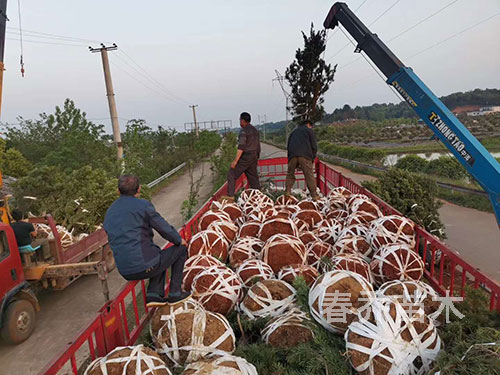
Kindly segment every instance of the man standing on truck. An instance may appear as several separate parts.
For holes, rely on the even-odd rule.
[[[303,171],[307,187],[311,196],[315,200],[319,198],[315,179],[313,162],[317,154],[317,143],[315,135],[312,129],[314,124],[309,120],[304,120],[289,136],[287,148],[288,156],[288,164],[286,180],[286,187],[285,194],[290,195],[293,186],[296,180],[295,175],[295,171],[298,167]]]
[[[118,186],[120,196],[110,207],[107,211],[104,222],[104,228],[107,233],[110,246],[112,250],[119,273],[127,280],[135,280],[150,279],[146,294],[146,300],[148,307],[152,307],[182,301],[190,296],[190,292],[183,292],[181,288],[184,264],[187,257],[187,245],[175,228],[170,225],[155,209],[149,201],[138,198],[140,194],[140,185],[137,176],[123,175],[119,177]],[[164,238],[174,244],[163,251],[153,242],[153,228]],[[166,276],[166,270],[171,267],[171,274],[170,291],[168,297],[164,296]]]
[[[241,128],[238,139],[238,147],[236,156],[232,163],[227,175],[227,181],[228,185],[227,194],[228,195],[222,198],[234,202],[235,187],[236,181],[244,172],[248,180],[251,189],[260,189],[260,184],[257,169],[258,160],[261,152],[260,137],[258,130],[251,124],[251,115],[244,111],[240,116],[240,124]]]

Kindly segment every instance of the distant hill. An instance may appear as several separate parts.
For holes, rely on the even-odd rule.
[[[334,122],[356,119],[363,120],[370,120],[379,121],[387,119],[404,118],[415,118],[419,117],[415,113],[404,101],[398,104],[376,103],[369,106],[357,106],[353,108],[347,104],[340,108],[335,109],[333,112],[324,116],[321,122],[324,124],[330,124]],[[471,91],[454,93],[440,98],[449,109],[453,110],[458,107],[472,107],[494,105],[500,105],[500,89],[476,89]],[[282,129],[286,122],[280,121],[266,124],[266,131],[270,133],[276,132]],[[257,127],[263,131],[263,125]]]

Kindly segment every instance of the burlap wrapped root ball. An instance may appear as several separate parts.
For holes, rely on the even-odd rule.
[[[274,208],[278,213],[286,213],[288,218],[292,218],[293,216],[294,215],[301,210],[299,206],[297,205],[275,205]]]
[[[333,255],[333,251],[332,246],[328,243],[319,240],[308,244],[307,249],[307,264],[314,267],[322,274],[325,270],[329,270],[330,260]]]
[[[216,258],[224,262],[226,261],[228,254],[229,245],[225,237],[221,233],[210,230],[203,230],[203,231],[196,233],[191,239],[188,246],[188,257],[200,254],[206,254],[211,255]]]
[[[353,195],[351,191],[345,187],[341,186],[333,189],[328,193],[327,198],[330,199],[333,197],[340,196],[344,197],[346,200],[350,198]]]
[[[250,200],[261,200],[266,195],[257,189],[246,189],[241,192],[241,193],[237,201],[237,203],[240,207],[247,203]]]
[[[275,205],[298,205],[296,204],[300,202],[299,201],[296,197],[292,195],[285,194],[280,196],[276,199]]]
[[[201,272],[206,269],[212,266],[223,266],[224,264],[215,258],[210,255],[204,254],[200,254],[192,257],[188,258],[184,266],[183,275],[183,280],[182,285],[184,290],[188,291],[191,290],[193,281],[196,276]]]
[[[257,238],[247,237],[237,239],[230,249],[229,256],[229,263],[231,267],[236,268],[242,263],[248,260],[260,258],[261,251],[265,243]]]
[[[315,209],[303,209],[294,215],[294,220],[300,220],[306,223],[307,225],[308,230],[313,230],[319,222],[323,220],[323,217],[319,211]]]
[[[356,254],[360,256],[367,261],[371,260],[373,253],[373,249],[367,240],[360,236],[354,235],[346,235],[346,236],[336,241],[335,245],[333,247],[333,251],[335,255],[344,254]]]
[[[275,273],[279,272],[279,270],[285,266],[293,264],[306,264],[306,249],[302,242],[296,237],[288,235],[277,234],[267,240],[262,251],[262,259],[265,263],[269,264]]]
[[[374,280],[377,285],[381,285],[385,282],[393,280],[414,280],[418,281],[422,278],[424,271],[424,263],[419,254],[414,251],[405,243],[396,243],[382,246],[374,255],[370,264],[371,269]]]
[[[297,206],[299,206],[301,210],[316,210],[316,212],[319,208],[316,202],[312,200],[308,199],[304,199],[306,200],[301,200],[298,204],[297,202]]]
[[[297,308],[294,308],[284,314],[274,318],[267,323],[262,332],[262,338],[265,343],[275,347],[286,348],[290,348],[313,340],[314,334],[311,328],[311,322],[306,313]]]
[[[347,210],[341,209],[331,209],[324,215],[325,219],[334,220],[339,221],[337,222],[343,223],[346,221],[349,216],[349,212]]]
[[[205,309],[225,315],[231,311],[240,298],[242,293],[242,285],[236,273],[229,268],[224,266],[213,266],[202,271],[194,278],[192,286],[193,298],[202,304]]]
[[[266,241],[273,236],[277,234],[284,234],[296,237],[298,238],[299,232],[295,223],[291,219],[281,218],[273,218],[263,223],[260,229],[258,236],[262,241]]]
[[[348,236],[359,236],[365,239],[367,239],[369,231],[369,227],[367,225],[363,224],[358,224],[356,225],[349,225],[345,227],[344,228],[339,235],[338,240],[342,239]]]
[[[158,336],[158,332],[165,323],[169,316],[175,313],[187,310],[194,309],[199,309],[204,310],[203,306],[197,301],[190,297],[189,299],[179,302],[172,304],[167,304],[160,306],[155,310],[151,319],[150,328],[150,334],[153,339]]]
[[[373,278],[371,272],[370,265],[360,256],[356,254],[339,254],[331,258],[331,270],[345,270],[349,271],[354,272],[362,276],[371,284],[373,283]]]
[[[314,229],[314,233],[323,241],[328,243],[333,246],[338,239],[340,234],[343,229],[343,225],[339,221],[332,219],[324,219],[318,223]]]
[[[239,231],[239,227],[231,221],[215,221],[209,225],[208,229],[216,232],[223,236],[229,244],[233,243]]]
[[[136,345],[138,346],[118,347],[113,350],[104,357],[95,359],[88,367],[83,375],[170,375],[172,374],[160,356],[153,350],[142,345]]]
[[[384,298],[382,297],[394,298],[404,306],[411,305],[415,306],[415,309],[420,307],[424,309],[425,314],[430,318],[436,320],[439,315],[439,311],[440,303],[438,293],[429,285],[421,281],[406,280],[404,281],[394,280],[383,283],[376,292],[377,297]]]
[[[259,281],[264,280],[270,279],[274,277],[274,273],[271,267],[265,263],[260,260],[256,259],[251,259],[242,263],[238,268],[236,272],[242,282],[244,287],[248,288],[250,287]]]
[[[295,299],[296,290],[291,285],[281,280],[272,279],[270,280],[262,280],[251,287],[239,307],[241,312],[250,319],[254,319],[266,317],[274,317],[280,315],[291,307]]]
[[[221,351],[231,353],[235,350],[235,335],[229,323],[225,317],[220,314],[210,312],[199,309],[180,311],[169,316],[155,338],[157,350],[167,362],[179,366],[196,361],[210,354]]]
[[[392,215],[390,216],[384,216],[371,222],[369,230],[368,239],[372,247],[377,250],[383,245],[399,242],[403,242],[409,245],[410,249],[415,247],[415,238],[414,223],[407,218],[397,215]]]
[[[320,240],[316,233],[311,231],[304,231],[299,234],[299,238],[304,245],[306,246],[310,243],[312,242],[319,241]]]
[[[261,226],[262,225],[260,221],[254,220],[249,220],[251,221],[247,221],[241,225],[239,232],[237,237],[240,238],[249,237],[254,238],[258,238],[258,236]]]
[[[301,264],[296,264],[292,265],[285,266],[278,272],[277,278],[286,282],[293,286],[293,284],[296,278],[301,277],[303,278],[308,286],[311,286],[316,280],[319,276],[318,270],[314,267],[309,265]]]
[[[347,354],[353,367],[359,374],[366,375],[423,375],[428,373],[441,348],[441,340],[431,319],[420,313],[410,313],[399,303],[386,299],[377,299],[371,304],[368,314],[359,314],[356,320],[349,327],[345,334]]]
[[[240,223],[243,217],[243,213],[239,206],[235,203],[232,203],[225,200],[221,202],[216,201],[212,202],[211,209],[213,211],[222,211],[226,213],[230,217],[231,221],[235,222],[236,223]]]
[[[308,301],[312,317],[326,329],[331,332],[339,333],[343,333],[359,312],[368,308],[371,303],[374,299],[375,295],[372,285],[363,277],[354,272],[342,270],[338,270],[325,273],[319,277],[310,289]]]
[[[215,211],[209,210],[202,215],[200,219],[198,227],[199,227],[199,231],[202,231],[208,229],[208,227],[212,222],[219,221],[230,221],[231,219],[229,215],[222,211]]]
[[[348,204],[348,210],[350,213],[350,219],[348,219],[348,225],[359,223],[369,223],[377,219],[382,216],[382,214],[378,206],[369,198],[365,196],[352,196]],[[349,221],[356,218],[356,222],[349,223]]]
[[[210,355],[208,358],[189,364],[182,373],[182,375],[258,375],[256,368],[250,363],[243,358],[226,354],[222,355],[220,354]]]

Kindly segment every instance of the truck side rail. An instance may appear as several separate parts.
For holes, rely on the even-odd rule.
[[[87,365],[88,361],[104,355],[116,347],[135,344],[155,309],[147,309],[145,298],[145,281],[129,281],[115,298],[100,309],[97,315],[72,343],[68,344],[45,368],[40,371],[38,375],[57,375],[62,368],[74,375],[78,375],[82,367]],[[420,252],[426,264],[425,275],[426,280],[439,294],[444,295],[447,290],[456,295],[465,296],[466,286],[481,288],[490,295],[490,310],[500,310],[500,285],[464,260],[437,238],[416,225],[417,244],[415,249]],[[366,189],[319,160],[316,160],[315,164],[318,186],[323,194],[327,194],[333,187],[343,186],[355,193],[368,195],[380,208],[385,215],[400,214],[397,210]],[[287,165],[287,157],[259,160],[259,171],[262,178],[271,180],[275,188],[280,188],[285,181]],[[204,205],[179,231],[182,237],[189,241],[192,235],[197,232],[199,219],[210,207],[212,202],[228,192],[225,184]],[[248,186],[246,179],[243,175],[237,182],[237,189]],[[304,183],[302,175],[296,174],[299,185]],[[86,361],[80,360],[83,352]]]

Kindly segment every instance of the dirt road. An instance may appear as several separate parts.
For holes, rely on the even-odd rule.
[[[0,375],[35,375],[56,355],[62,351],[95,316],[96,312],[104,303],[100,282],[96,276],[87,276],[81,278],[64,290],[59,292],[44,292],[39,296],[41,309],[37,317],[37,325],[31,337],[22,344],[15,346],[10,346],[0,340]],[[183,222],[180,212],[182,202],[186,199],[190,181],[188,173],[183,173],[153,197],[153,203],[158,211],[173,225],[177,228],[181,226]],[[212,190],[211,175],[208,163],[204,165],[205,175],[204,182],[200,190],[199,207],[209,197]],[[115,269],[109,276],[108,283],[112,299],[126,282]],[[201,174],[202,166],[198,166],[194,172],[195,178]],[[160,246],[166,242],[161,238],[154,239]]]
[[[500,282],[500,231],[497,226],[495,216],[492,214],[480,211],[455,205],[448,202],[444,202],[439,211],[442,220],[445,225],[447,237],[446,243],[454,250],[458,252],[467,261],[483,271],[484,273]],[[332,167],[354,180],[357,184],[365,180],[372,180],[376,177],[359,174],[339,166],[332,165]],[[286,151],[270,145],[262,144],[262,158],[286,156]]]

